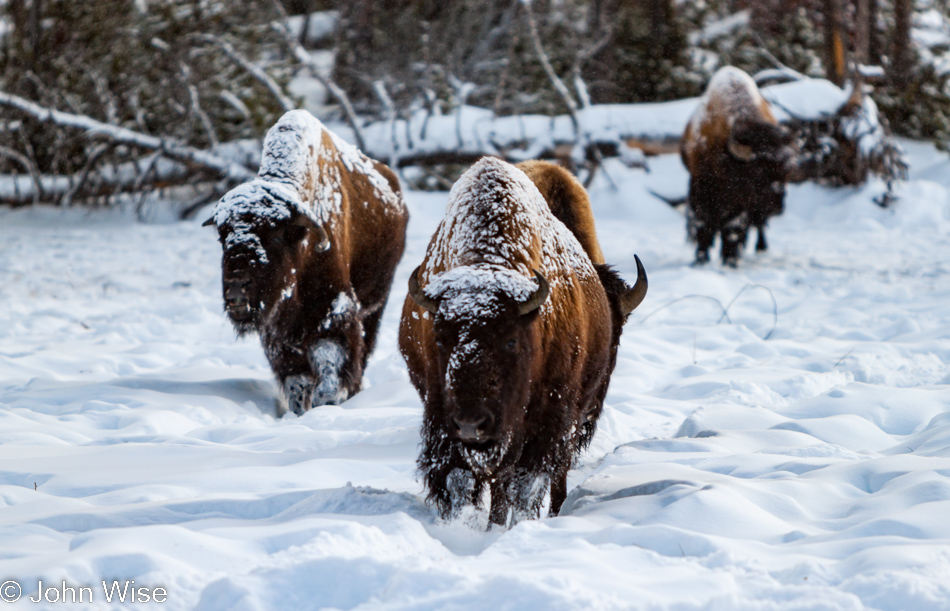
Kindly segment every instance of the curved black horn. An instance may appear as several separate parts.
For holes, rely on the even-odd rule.
[[[741,161],[751,161],[755,156],[751,146],[738,143],[731,134],[727,143],[727,149],[730,154]]]
[[[619,300],[622,313],[626,316],[639,306],[647,294],[648,286],[648,281],[646,273],[641,261],[636,254],[635,259],[637,267],[637,279],[634,286],[628,289],[621,295]]]
[[[547,280],[538,271],[533,269],[533,272],[538,283],[538,289],[524,302],[520,304],[518,311],[520,315],[525,315],[534,311],[540,307],[548,297],[550,290],[550,286]]]
[[[418,276],[421,266],[417,266],[410,276],[408,285],[409,289],[409,295],[419,306],[432,313],[435,314],[439,307],[439,300],[427,297],[421,288],[418,281]]]
[[[328,236],[325,230],[320,225],[314,225],[313,229],[316,239],[314,246],[314,250],[317,252],[326,252],[332,247]]]
[[[213,215],[206,220],[202,223],[202,227],[214,226],[216,225]]]
[[[328,236],[325,230],[319,225],[314,222],[312,218],[307,215],[297,213],[294,219],[294,224],[310,229],[315,233],[314,251],[319,252],[326,252],[332,247]]]

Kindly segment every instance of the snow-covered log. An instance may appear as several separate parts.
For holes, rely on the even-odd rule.
[[[571,116],[520,115],[499,117],[489,110],[472,106],[462,106],[450,115],[433,114],[424,109],[417,110],[407,119],[379,121],[363,126],[364,152],[377,159],[398,159],[399,167],[457,162],[465,163],[485,155],[494,155],[513,161],[542,157],[560,156],[562,151],[573,151],[575,158],[589,152],[577,147],[579,134],[574,128]],[[660,103],[592,105],[575,110],[582,139],[608,156],[620,155],[624,148],[638,148],[649,154],[676,151],[689,118],[698,104],[699,97]],[[823,79],[808,79],[763,88],[763,95],[772,102],[779,120],[786,123],[799,120],[822,120],[833,116],[848,101],[848,93]]]
[[[105,197],[190,184],[222,182],[220,173],[204,166],[184,163],[165,157],[159,150],[140,159],[115,165],[94,163],[99,156],[94,153],[90,157],[91,161],[84,170],[72,176],[37,174],[24,166],[24,173],[15,175],[0,175],[0,203],[19,205],[41,202],[56,202],[62,205],[89,198]],[[261,160],[261,140],[248,139],[223,144],[210,151],[218,158],[248,168],[248,172],[256,172]],[[226,179],[216,189],[222,193],[239,181]],[[25,157],[21,164],[30,162]]]

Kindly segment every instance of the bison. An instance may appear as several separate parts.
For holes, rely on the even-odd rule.
[[[491,497],[489,520],[503,526],[513,517],[537,516],[550,486],[550,513],[556,516],[566,496],[566,476],[575,455],[591,437],[613,368],[620,325],[645,296],[648,281],[638,258],[638,281],[631,289],[608,266],[594,264],[589,253],[599,253],[587,196],[573,178],[543,165],[524,165],[526,172],[495,158],[483,158],[467,171],[451,189],[445,216],[430,242],[423,263],[411,273],[399,331],[399,344],[413,384],[423,400],[422,450],[418,462],[429,496],[445,518],[467,503],[478,505],[487,485]],[[531,178],[537,181],[551,201],[550,205]],[[552,208],[571,225],[566,225],[552,213]]]
[[[794,163],[793,135],[777,123],[768,103],[761,95],[754,81],[744,71],[731,67],[724,67],[715,73],[688,124],[681,145],[681,157],[690,174],[687,212],[689,237],[697,242],[695,264],[703,264],[709,261],[709,250],[717,233],[721,235],[721,258],[725,265],[736,267],[749,227],[756,226],[758,235],[756,251],[767,250],[764,228],[769,217],[782,213],[784,205],[785,184]]]
[[[204,224],[216,226],[223,249],[222,271],[224,307],[239,336],[257,331],[280,388],[279,410],[301,414],[315,405],[340,403],[359,391],[365,362],[372,350],[397,263],[403,254],[408,216],[397,179],[389,168],[368,158],[337,137],[305,110],[288,111],[266,135],[259,177],[228,192],[214,207],[212,217]]]

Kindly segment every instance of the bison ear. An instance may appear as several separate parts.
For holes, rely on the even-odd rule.
[[[644,268],[638,256],[634,254],[637,267],[637,278],[635,285],[622,293],[619,300],[621,310],[624,317],[630,314],[633,310],[637,308],[646,296],[648,288],[648,279]]]
[[[293,221],[294,225],[300,226],[312,230],[315,235],[315,240],[313,248],[315,252],[326,252],[332,247],[328,236],[325,230],[319,225],[314,222],[312,218],[304,214],[296,214]]]
[[[202,223],[201,227],[215,226],[216,224],[214,220],[214,216],[210,217]]]
[[[409,295],[419,306],[432,313],[435,314],[439,307],[439,300],[430,298],[426,295],[419,285],[418,276],[421,266],[418,266],[411,274],[409,280]]]
[[[525,315],[535,311],[544,303],[548,296],[550,291],[550,286],[546,279],[536,270],[532,270],[538,283],[538,289],[524,302],[520,304],[518,311],[521,316]]]

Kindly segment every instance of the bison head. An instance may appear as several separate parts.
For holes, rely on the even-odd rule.
[[[741,162],[756,162],[760,166],[769,168],[772,180],[784,181],[791,170],[795,155],[794,144],[794,135],[785,127],[759,119],[739,119],[733,123],[727,145],[727,149],[731,156]]]
[[[260,180],[255,180],[232,190],[216,205],[213,216],[203,224],[216,226],[223,249],[222,271],[224,306],[229,317],[240,335],[257,330],[264,312],[294,288],[298,268],[302,270],[310,250],[325,251],[331,246],[327,234],[306,211],[295,190],[284,184]]]
[[[441,424],[449,436],[461,444],[461,452],[472,468],[489,473],[497,466],[517,431],[521,432],[528,402],[533,365],[540,342],[535,323],[540,308],[547,298],[550,288],[544,277],[535,270],[533,281],[510,270],[488,265],[455,268],[438,276],[423,289],[419,285],[418,268],[411,274],[409,290],[410,297],[433,316],[433,334],[442,396],[431,403],[442,405]]]

